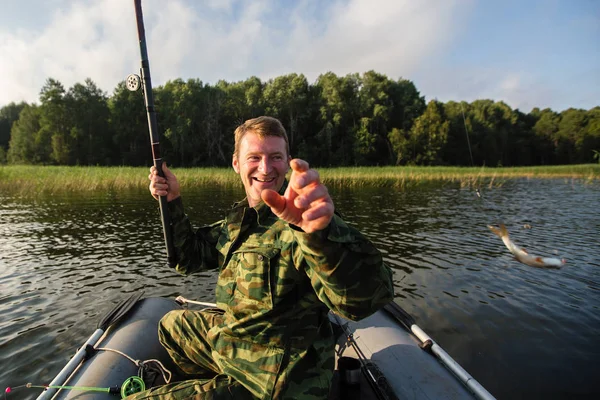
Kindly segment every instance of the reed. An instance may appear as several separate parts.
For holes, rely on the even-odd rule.
[[[337,186],[383,186],[406,187],[436,181],[459,182],[461,186],[488,185],[499,185],[503,179],[524,178],[560,178],[594,180],[600,178],[600,164],[585,164],[581,165],[521,167],[500,168],[478,167],[418,167],[414,166],[398,167],[353,167],[335,168],[319,170],[323,180],[327,185]]]
[[[358,167],[326,168],[318,169],[322,180],[326,185],[340,187],[382,186],[399,187],[415,186],[437,181],[458,182],[462,186],[501,185],[503,180],[517,178],[551,178],[582,179],[593,182],[600,178],[600,164],[502,168],[479,167]],[[145,190],[148,186],[148,167],[50,166],[9,165],[0,167],[0,192],[32,196],[39,194],[137,190]],[[230,168],[173,168],[183,188],[207,185],[240,187],[239,176]]]

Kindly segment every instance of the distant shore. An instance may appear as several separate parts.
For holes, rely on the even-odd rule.
[[[600,164],[575,165],[516,167],[432,167],[410,166],[317,168],[324,183],[331,187],[346,186],[354,187],[371,186],[407,187],[435,181],[459,182],[465,186],[494,185],[505,179],[524,178],[547,178],[582,179],[592,181],[600,179]],[[148,167],[57,166],[2,165],[0,169],[0,190],[4,193],[31,195],[42,193],[113,191],[146,189],[148,185]],[[203,185],[240,186],[239,178],[232,168],[172,168],[183,188]]]

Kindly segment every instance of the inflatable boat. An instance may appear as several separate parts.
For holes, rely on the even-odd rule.
[[[330,313],[330,318],[338,337],[336,348],[336,368],[329,399],[493,399],[495,398],[449,356],[446,352],[415,324],[415,320],[395,303],[390,304],[371,316],[358,322],[350,321]],[[120,303],[104,317],[88,340],[84,343],[51,383],[44,388],[37,399],[113,400],[158,385],[183,379],[170,373],[175,370],[168,355],[158,341],[157,326],[162,316],[170,310],[186,307],[215,307],[215,304],[195,302],[180,297],[173,299],[158,297],[143,298],[140,292]]]

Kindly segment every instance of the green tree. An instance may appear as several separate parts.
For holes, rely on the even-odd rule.
[[[472,159],[472,152],[471,148],[477,145],[473,129],[473,122],[471,106],[468,102],[457,102],[451,101],[444,104],[444,114],[449,123],[448,135],[446,144],[441,151],[441,158],[445,164],[464,166],[469,166],[474,165],[474,159]]]
[[[12,125],[11,136],[7,156],[7,161],[12,164],[32,164],[36,158],[37,151],[36,138],[40,129],[40,123],[39,106],[34,105],[25,105],[21,111],[18,120]]]
[[[557,133],[559,129],[560,115],[548,108],[541,111],[535,107],[530,114],[535,119],[535,123],[532,129],[534,137],[534,156],[533,163],[540,165],[553,164],[557,161],[556,154],[556,149],[558,146],[558,140]]]
[[[356,132],[356,137],[355,150],[358,162],[362,164],[388,164],[392,161],[393,155],[393,151],[389,142],[388,133],[392,129],[391,122],[391,116],[394,110],[394,106],[391,94],[393,82],[386,76],[373,71],[368,71],[361,76],[361,85],[359,90],[360,108],[360,125]]]
[[[164,152],[163,157],[169,160],[173,165],[192,166],[196,157],[205,157],[206,151],[197,147],[201,134],[200,127],[203,122],[199,103],[197,99],[200,95],[199,92],[203,90],[203,83],[197,79],[191,79],[186,82],[181,79],[167,82],[164,86],[155,89],[155,97],[159,132],[164,132],[163,136],[166,140],[161,140],[161,147]],[[173,147],[170,153],[168,144]]]
[[[443,104],[435,100],[431,100],[428,104],[424,113],[416,119],[410,131],[408,140],[412,149],[412,156],[407,158],[415,163],[419,165],[433,165],[442,163],[441,156],[441,150],[445,146],[447,141],[450,123],[445,118],[443,113],[444,109]]]
[[[410,133],[400,129],[396,128],[392,128],[392,131],[388,135],[388,137],[395,155],[395,164],[398,165],[408,164],[409,163],[414,162],[413,155],[413,147],[410,136]]]
[[[594,151],[600,150],[600,106],[591,109],[586,112],[586,120],[584,129],[581,131],[581,135],[576,139],[575,146],[577,154],[577,158],[576,162],[581,163],[588,163],[596,160],[600,161],[595,155]]]
[[[12,102],[5,106],[0,109],[0,148],[2,148],[3,154],[6,155],[11,134],[11,130],[13,123],[19,119],[20,113],[27,104],[26,102],[16,103]]]
[[[37,163],[47,163],[68,164],[72,158],[74,146],[74,139],[71,135],[71,118],[72,114],[69,109],[65,98],[66,92],[62,84],[55,79],[49,78],[43,87],[40,93],[40,100],[41,104],[39,109],[40,121],[40,128],[35,138],[36,154],[32,162]]]
[[[310,96],[309,91],[309,86],[306,77],[302,74],[299,75],[294,73],[275,78],[268,81],[265,85],[263,93],[265,104],[265,110],[267,114],[281,120],[288,134],[289,142],[292,154],[295,154],[298,143],[302,142],[305,124],[308,120],[308,108]]]
[[[220,118],[218,122],[218,127],[222,139],[220,143],[225,158],[224,163],[229,165],[231,156],[233,152],[233,133],[237,127],[246,120],[252,118],[265,114],[263,94],[264,85],[259,78],[252,76],[248,80],[231,83],[222,80],[218,82],[215,89],[219,92],[219,112]]]
[[[142,91],[133,92],[127,89],[124,81],[119,82],[112,95],[108,100],[110,133],[111,131],[113,135],[111,145],[114,147],[116,154],[113,158],[113,162],[121,165],[148,165],[152,159],[151,154],[147,116]]]
[[[582,151],[580,138],[584,136],[587,122],[586,117],[586,110],[570,108],[560,114],[561,118],[558,126],[558,130],[555,135],[557,144],[556,151],[557,162],[560,164],[581,163],[586,158]]]
[[[389,97],[392,103],[392,107],[390,117],[390,127],[405,131],[411,128],[416,118],[423,114],[426,108],[425,98],[420,94],[413,82],[405,79],[398,79],[397,81],[391,82],[389,90]]]
[[[110,112],[107,95],[88,77],[83,84],[77,83],[66,93],[65,98],[66,106],[70,113],[68,146],[65,150],[70,151],[69,158],[60,161],[61,164],[95,165],[97,164],[108,165],[112,164],[112,160],[117,158],[116,149],[112,140],[113,136],[109,126]],[[53,140],[53,149],[59,149],[63,148],[54,142],[65,139],[60,135],[54,135]]]
[[[319,165],[329,166],[334,165],[351,165],[355,162],[354,151],[355,133],[359,112],[359,100],[358,95],[360,80],[358,74],[349,74],[344,77],[338,77],[332,71],[319,76],[316,82],[314,99],[315,109],[318,109],[318,124],[313,131],[317,134],[306,142],[306,147],[301,149],[300,156],[308,155]]]

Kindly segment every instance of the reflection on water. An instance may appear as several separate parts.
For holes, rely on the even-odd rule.
[[[549,398],[594,397],[600,390],[595,382],[600,373],[597,358],[600,354],[600,247],[599,184],[568,180],[510,180],[498,187],[482,189],[482,199],[473,190],[448,183],[403,190],[384,188],[331,190],[337,209],[376,243],[395,272],[396,301],[417,319],[418,323],[497,398]],[[166,267],[157,203],[146,193],[114,194],[28,200],[4,197],[0,203],[0,366],[0,381],[5,387],[30,382],[48,383],[95,327],[102,315],[131,292],[143,289],[147,295],[182,296],[212,302],[216,273],[210,272],[183,278]],[[193,223],[211,222],[222,217],[223,211],[242,196],[241,190],[203,188],[183,197]],[[502,222],[508,227],[512,239],[535,254],[567,258],[566,266],[558,270],[535,269],[515,262],[501,240],[488,230],[487,225]],[[15,393],[13,398],[33,398],[37,393]]]

